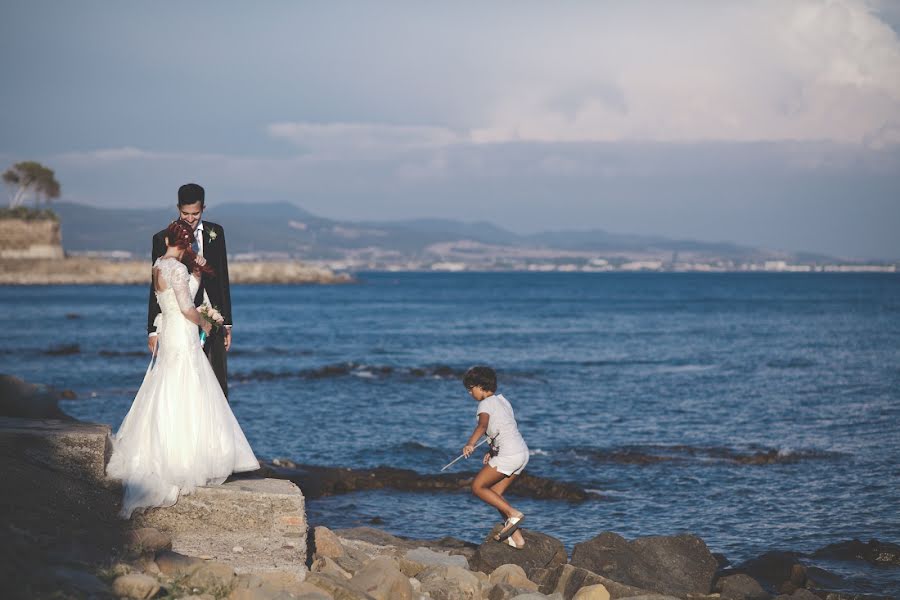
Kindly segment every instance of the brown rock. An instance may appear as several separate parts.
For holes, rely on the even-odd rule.
[[[454,566],[434,566],[428,568],[417,577],[422,583],[421,592],[427,594],[434,600],[481,600],[482,583],[475,574],[460,567]]]
[[[333,559],[323,556],[315,559],[310,568],[311,572],[322,573],[340,578],[349,579],[353,576],[337,564]]]
[[[315,555],[335,559],[344,555],[345,551],[338,536],[325,526],[318,526],[314,528],[314,533]]]
[[[200,559],[183,555],[173,551],[163,551],[156,554],[155,563],[162,574],[172,577],[178,577],[190,574],[205,563]]]
[[[154,528],[147,527],[131,530],[126,535],[126,543],[130,552],[134,555],[139,555],[147,552],[154,553],[166,550],[171,550],[172,546],[172,539],[167,535]]]
[[[583,587],[577,591],[572,600],[610,600],[610,594],[603,584],[595,584]]]
[[[567,600],[571,600],[580,588],[601,583],[608,591],[612,600],[652,594],[650,591],[619,583],[606,578],[590,571],[568,564],[557,566],[545,580],[541,586],[540,591],[545,594],[560,593]]]
[[[513,586],[517,588],[529,591],[537,591],[539,587],[537,584],[529,580],[523,568],[518,565],[512,564],[498,566],[490,575],[488,581],[492,584],[505,583]]]
[[[208,562],[193,570],[186,580],[187,584],[193,587],[212,590],[229,588],[232,584],[235,575],[234,570],[231,566],[223,563],[213,562]]]
[[[511,600],[520,596],[524,591],[513,586],[507,583],[498,583],[491,587],[487,595],[487,600]]]
[[[716,584],[716,590],[720,592],[721,598],[729,600],[768,600],[770,596],[755,579],[745,574],[739,573],[719,578]]]
[[[332,576],[320,573],[309,573],[306,578],[306,582],[330,594],[336,600],[372,600],[371,596],[351,586],[349,580],[341,580]]]
[[[160,585],[155,578],[146,575],[134,573],[135,574],[122,575],[114,580],[112,586],[113,593],[116,597],[143,600],[154,597],[160,589]]]
[[[396,561],[387,557],[379,557],[370,561],[351,578],[350,584],[357,589],[366,593],[377,600],[413,600],[413,590],[408,577],[401,572]]]

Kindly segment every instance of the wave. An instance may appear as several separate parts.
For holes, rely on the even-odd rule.
[[[742,450],[724,447],[700,447],[685,445],[636,445],[612,449],[574,448],[562,451],[563,455],[567,453],[580,460],[589,460],[605,463],[640,465],[651,465],[663,463],[682,464],[699,464],[704,463],[717,464],[760,465],[788,464],[802,461],[833,458],[838,454],[819,450],[801,450],[755,447]]]

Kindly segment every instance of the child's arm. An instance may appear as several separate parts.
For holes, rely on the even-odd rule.
[[[490,417],[488,413],[484,412],[478,415],[478,423],[462,451],[463,455],[467,458],[474,452],[475,445],[485,433],[489,422]]]

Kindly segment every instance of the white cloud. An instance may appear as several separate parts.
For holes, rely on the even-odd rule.
[[[271,137],[286,140],[308,152],[349,158],[356,155],[373,153],[377,156],[386,151],[398,151],[441,147],[464,141],[458,134],[445,127],[392,125],[373,123],[332,123],[283,122],[270,124],[266,130]]]

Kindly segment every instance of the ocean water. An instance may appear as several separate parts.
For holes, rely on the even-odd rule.
[[[386,465],[433,473],[456,455],[474,426],[475,405],[458,378],[468,366],[482,362],[498,369],[500,390],[512,403],[532,456],[528,469],[533,474],[574,482],[602,496],[582,503],[517,499],[513,503],[527,514],[529,526],[560,538],[568,548],[607,529],[631,537],[692,532],[735,562],[774,549],[806,552],[853,537],[900,543],[900,276],[886,274],[691,274],[367,273],[353,286],[234,286],[234,351],[230,356],[231,404],[258,456],[353,468]],[[127,410],[148,364],[144,331],[147,289],[133,286],[0,287],[0,372],[74,391],[79,398],[60,403],[73,417],[117,426]],[[498,519],[496,513],[466,493],[403,493],[378,490],[310,501],[310,520],[333,527],[375,524],[392,533],[416,537],[454,536],[478,542]],[[819,563],[878,591],[900,588],[900,569],[875,569],[859,563]],[[459,466],[475,470],[475,460]]]

